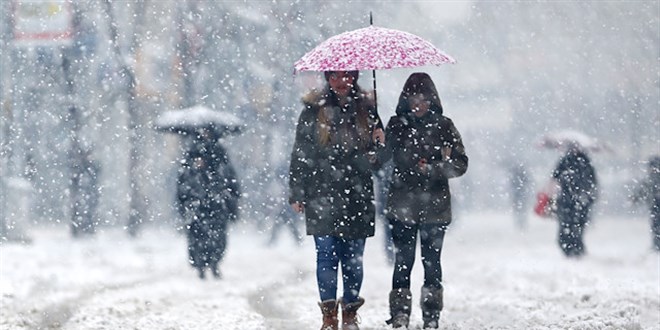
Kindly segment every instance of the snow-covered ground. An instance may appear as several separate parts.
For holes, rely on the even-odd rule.
[[[221,280],[199,280],[187,262],[185,238],[169,229],[148,228],[141,238],[133,240],[118,229],[106,228],[92,239],[72,240],[65,227],[31,229],[32,245],[4,244],[0,246],[0,329],[318,329],[320,320],[315,279],[313,242],[308,236],[301,248],[282,232],[280,242],[274,247],[266,247],[267,237],[249,225],[237,225],[233,229]],[[649,225],[646,218],[618,218],[598,216],[586,233],[587,256],[580,260],[569,260],[563,257],[555,243],[556,226],[553,221],[531,217],[526,233],[515,231],[511,217],[486,212],[462,215],[447,235],[443,256],[445,295],[445,309],[442,314],[442,329],[660,329],[660,255],[650,249]],[[360,311],[362,329],[388,329],[384,322],[388,317],[387,301],[391,272],[382,249],[382,236],[367,240],[365,256],[365,277],[362,294],[367,302]],[[413,272],[413,295],[418,293],[422,278],[421,266],[418,261]],[[417,303],[413,305],[412,328],[421,328],[421,315]]]

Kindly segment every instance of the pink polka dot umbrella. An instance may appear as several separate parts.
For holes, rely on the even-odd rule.
[[[375,69],[409,68],[450,63],[457,63],[452,57],[434,46],[429,42],[418,36],[403,31],[378,27],[371,25],[368,27],[346,32],[332,37],[321,43],[294,63],[294,72],[299,71],[334,71],[373,70],[373,85],[377,112],[376,85]]]
[[[342,71],[388,69],[397,68],[408,68],[456,62],[451,56],[436,48],[431,43],[416,35],[398,30],[371,26],[347,32],[332,37],[321,43],[293,64],[296,71]]]

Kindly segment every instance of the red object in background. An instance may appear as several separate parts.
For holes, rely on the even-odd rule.
[[[551,204],[551,200],[550,196],[546,193],[545,192],[541,192],[537,194],[537,200],[534,208],[534,212],[538,215],[544,217],[550,217],[551,215],[550,210]]]

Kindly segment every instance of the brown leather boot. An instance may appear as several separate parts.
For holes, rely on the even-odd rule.
[[[323,316],[323,324],[320,330],[338,330],[338,304],[336,300],[327,300],[319,303]]]
[[[358,301],[351,303],[346,304],[341,300],[342,310],[342,330],[360,330],[358,325],[359,321],[357,313],[357,310],[364,304],[365,300],[358,296]]]

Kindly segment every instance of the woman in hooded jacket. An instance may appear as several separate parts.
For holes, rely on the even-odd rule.
[[[377,151],[377,141],[385,143],[385,136],[376,111],[373,96],[363,91],[357,84],[358,71],[325,71],[326,86],[323,90],[312,91],[303,98],[304,108],[299,118],[293,150],[291,157],[289,182],[290,192],[289,202],[296,212],[304,212],[306,219],[306,233],[314,237],[317,256],[317,282],[321,301],[319,305],[323,315],[322,330],[333,330],[338,328],[338,306],[342,308],[342,329],[349,330],[358,329],[357,311],[364,303],[364,299],[359,296],[363,275],[362,257],[366,238],[374,235],[375,213],[372,171],[378,168]],[[343,285],[343,296],[337,300],[337,278],[341,266]]]
[[[443,115],[443,109],[435,85],[427,73],[414,73],[407,80],[400,95],[395,115],[390,120],[386,129],[387,151],[386,159],[392,157],[394,165],[388,197],[387,208],[395,251],[395,262],[391,290],[389,298],[391,320],[386,321],[395,328],[407,327],[409,323],[412,297],[410,286],[410,277],[415,258],[415,251],[418,235],[420,241],[424,278],[420,299],[424,328],[437,328],[443,304],[442,270],[440,259],[445,232],[452,220],[451,201],[448,179],[463,175],[467,170],[468,162],[461,136],[451,120]]]

